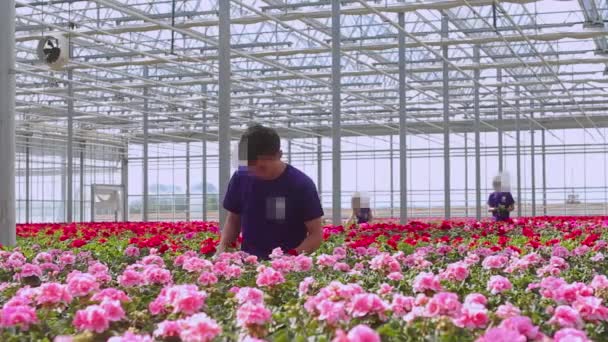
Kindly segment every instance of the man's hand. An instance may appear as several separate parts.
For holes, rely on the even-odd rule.
[[[241,230],[240,215],[230,212],[228,212],[226,223],[222,230],[220,243],[216,248],[215,257],[227,250],[229,246],[236,242],[238,236]]]
[[[313,252],[320,247],[323,237],[322,218],[321,217],[305,222],[308,231],[308,235],[304,241],[295,249],[298,254],[306,253],[308,254]]]
[[[213,259],[217,258],[218,256],[226,251],[226,247],[222,244],[221,243],[216,247],[216,251],[214,255],[213,254]]]

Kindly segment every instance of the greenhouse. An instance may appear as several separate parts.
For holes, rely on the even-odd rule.
[[[608,268],[603,261],[608,247],[608,76],[608,3],[593,0],[0,0],[0,341],[473,341],[608,341]]]

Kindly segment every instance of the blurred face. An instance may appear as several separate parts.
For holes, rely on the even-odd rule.
[[[248,162],[248,171],[256,177],[265,180],[270,180],[274,179],[280,175],[281,167],[281,153],[276,154],[278,155],[272,156],[260,156],[256,161],[252,161]]]
[[[494,190],[498,192],[501,191],[502,187],[500,182],[494,182],[493,185]]]

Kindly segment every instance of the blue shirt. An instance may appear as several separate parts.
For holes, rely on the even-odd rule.
[[[514,204],[515,202],[510,192],[493,192],[489,197],[487,204],[493,208],[497,208],[500,204],[506,208]],[[503,221],[509,219],[510,214],[509,211],[499,211],[497,210],[493,212],[493,217],[498,221]]]
[[[240,216],[241,222],[241,230],[243,239],[241,249],[250,254],[266,259],[275,247],[280,247],[285,251],[296,248],[307,236],[307,229],[305,222],[325,216],[322,208],[315,184],[307,175],[290,165],[286,165],[284,172],[277,178],[273,180],[262,180],[250,174],[245,170],[239,170],[231,178],[223,204],[225,209]]]
[[[367,223],[370,221],[371,211],[371,209],[369,208],[361,208],[356,212],[356,216],[358,223],[358,224]]]

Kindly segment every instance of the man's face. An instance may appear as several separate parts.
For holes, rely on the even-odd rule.
[[[277,169],[280,165],[280,158],[281,156],[280,153],[274,156],[260,156],[257,160],[248,162],[248,171],[253,175],[258,178],[265,180],[271,180],[276,177]]]

